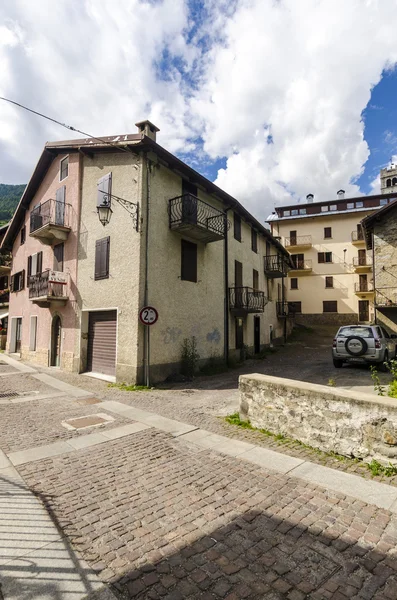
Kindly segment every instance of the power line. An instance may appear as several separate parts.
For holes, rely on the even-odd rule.
[[[2,100],[15,105],[25,110],[43,118],[53,122],[69,130],[74,131],[92,139],[111,146],[116,148],[125,152],[133,152],[128,149],[97,137],[93,136],[74,127],[61,122],[55,119],[27,107],[17,102],[4,97],[0,96],[0,100]]]

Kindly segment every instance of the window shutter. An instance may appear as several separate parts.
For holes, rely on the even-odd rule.
[[[318,253],[318,263],[324,263],[324,254],[325,253],[322,252]]]
[[[32,274],[32,256],[28,256],[27,267],[27,287],[29,287],[29,285],[30,281],[29,281]]]
[[[56,201],[58,202],[65,203],[66,193],[66,186],[64,185],[56,190]]]
[[[106,237],[96,241],[95,264],[95,280],[107,278],[109,277],[109,266],[110,244],[110,237]]]
[[[36,273],[38,274],[42,273],[43,252],[41,250],[38,254],[37,252],[37,262]]]
[[[58,271],[63,272],[64,268],[64,245],[63,243],[55,245],[53,250],[54,252],[54,270]]]
[[[97,240],[96,242],[95,257],[95,279],[100,279],[101,255],[101,240]]]
[[[14,292],[14,280],[15,276],[13,274],[10,279],[10,292]]]
[[[21,271],[20,284],[20,290],[23,290],[25,286],[25,270],[23,270]]]
[[[111,205],[111,193],[112,173],[110,173],[99,179],[97,186],[97,206]]]

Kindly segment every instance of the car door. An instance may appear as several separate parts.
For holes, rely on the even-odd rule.
[[[387,331],[382,327],[378,328],[381,330],[382,334],[382,345],[384,344],[388,351],[389,355],[390,359],[391,358],[395,355],[395,345],[389,335]]]

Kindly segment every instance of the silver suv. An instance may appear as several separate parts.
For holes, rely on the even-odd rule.
[[[377,325],[368,326],[366,325],[353,325],[340,327],[333,341],[333,363],[336,368],[341,368],[345,362],[352,363],[380,363],[380,370],[385,371],[387,370],[384,363],[391,359],[396,357],[396,335],[389,335],[385,329]]]

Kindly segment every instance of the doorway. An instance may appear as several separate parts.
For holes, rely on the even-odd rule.
[[[368,322],[369,320],[369,301],[367,300],[362,300],[360,301],[359,302],[359,322]]]
[[[259,354],[260,352],[260,317],[256,316],[254,318],[254,350],[255,354]]]
[[[62,329],[60,316],[56,315],[53,319],[52,323],[51,342],[51,347],[50,366],[60,367],[61,343],[61,333]]]
[[[235,333],[236,345],[236,349],[242,349],[244,345],[243,328],[243,318],[242,318],[237,317],[235,323]]]
[[[17,318],[16,321],[16,328],[15,349],[15,353],[20,353],[21,351],[22,328],[22,318]]]

